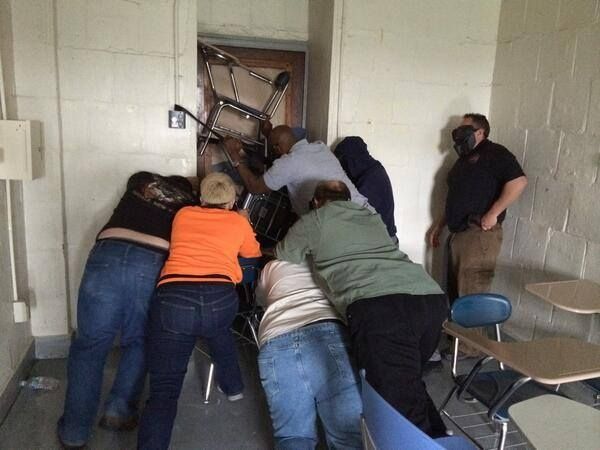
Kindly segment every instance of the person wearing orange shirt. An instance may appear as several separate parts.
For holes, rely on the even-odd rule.
[[[178,212],[173,222],[170,253],[161,273],[150,309],[147,349],[150,380],[150,393],[142,417],[138,437],[138,449],[168,449],[173,425],[177,410],[177,404],[189,360],[197,338],[202,337],[208,345],[210,355],[216,367],[216,377],[220,388],[232,402],[243,398],[243,383],[234,338],[230,329],[238,309],[238,297],[234,286],[243,279],[237,256],[252,258],[261,256],[260,248],[248,219],[242,214],[232,211],[236,196],[233,180],[223,173],[211,173],[202,180],[200,188],[201,206],[185,207]]]

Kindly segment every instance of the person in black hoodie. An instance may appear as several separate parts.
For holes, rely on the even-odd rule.
[[[345,138],[339,143],[334,152],[346,174],[361,194],[365,196],[381,217],[386,226],[389,235],[396,241],[396,228],[394,220],[394,203],[392,186],[386,170],[380,162],[372,157],[368,151],[366,143],[358,135]]]

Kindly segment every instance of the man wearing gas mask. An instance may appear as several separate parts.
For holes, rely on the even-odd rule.
[[[459,157],[448,174],[448,191],[444,213],[434,224],[428,234],[428,243],[435,248],[439,245],[439,237],[443,227],[447,225],[450,232],[449,243],[450,256],[448,260],[448,295],[451,301],[460,296],[490,291],[497,257],[502,243],[502,222],[505,216],[507,207],[517,200],[527,185],[527,179],[521,167],[512,153],[503,146],[488,140],[490,128],[487,118],[481,114],[468,113],[464,115],[461,125],[452,131],[454,147]],[[466,349],[463,353],[474,353]]]

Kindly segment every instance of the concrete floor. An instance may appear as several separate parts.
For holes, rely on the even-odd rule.
[[[268,449],[273,447],[271,429],[265,398],[259,382],[256,361],[256,349],[248,344],[240,345],[240,360],[246,383],[245,399],[231,404],[217,391],[213,392],[211,405],[204,405],[202,401],[202,386],[208,367],[206,358],[196,351],[190,361],[181,397],[171,443],[172,450],[221,449]],[[62,383],[57,391],[39,392],[23,389],[5,421],[0,427],[0,450],[54,450],[60,448],[56,436],[55,425],[62,412],[66,381],[66,359],[37,361],[31,374],[55,377]],[[493,428],[485,424],[485,416],[477,413],[483,409],[480,405],[466,404],[453,401],[448,408],[453,414],[459,416],[459,423],[467,426],[470,434],[477,437],[483,448],[494,448],[496,441]],[[136,431],[115,433],[96,427],[88,446],[89,450],[120,450],[135,449]],[[452,386],[448,364],[444,363],[443,370],[431,372],[425,377],[431,396],[438,404]],[[104,387],[104,396],[108,391],[115,372],[118,355],[116,350],[111,356],[107,365]],[[518,432],[511,428],[506,446],[515,449],[526,449]]]

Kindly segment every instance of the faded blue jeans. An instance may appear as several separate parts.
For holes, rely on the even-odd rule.
[[[239,301],[234,284],[218,283],[194,283],[168,283],[160,286],[153,297],[148,326],[148,366],[150,378],[150,394],[143,412],[138,435],[138,448],[146,450],[168,449],[173,425],[176,416],[178,400],[187,369],[188,363],[198,337],[202,337],[207,343],[210,355],[215,365],[217,382],[222,390],[228,395],[240,393],[244,387],[234,338],[230,329],[238,310]]]
[[[165,251],[115,239],[105,239],[97,242],[89,255],[79,290],[77,313],[78,327],[77,336],[70,349],[68,364],[68,382],[63,416],[59,419],[58,432],[63,442],[73,445],[82,445],[88,440],[98,411],[105,363],[117,335],[120,335],[121,354],[117,374],[104,408],[104,414],[115,417],[128,418],[137,414],[137,405],[142,391],[146,373],[145,354],[145,333],[148,310],[157,279],[167,255]]]
[[[322,322],[302,327],[269,340],[261,347],[258,359],[261,381],[267,397],[274,433],[276,450],[313,450],[317,444],[317,415],[321,419],[329,449],[361,449],[360,417],[362,406],[357,375],[349,356],[349,336],[342,323]]]

